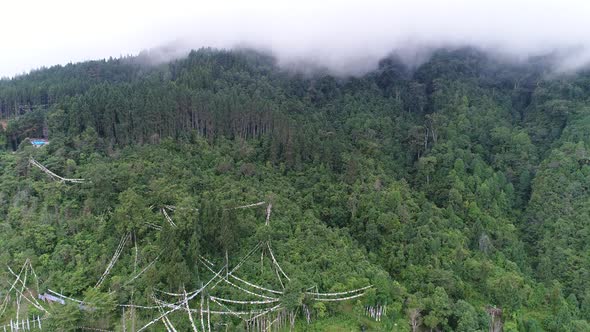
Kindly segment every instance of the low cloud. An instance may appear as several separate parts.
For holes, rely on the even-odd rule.
[[[511,59],[522,60],[530,56],[558,52],[563,60],[559,65],[560,70],[569,71],[588,65],[590,61],[590,2],[569,0],[556,1],[542,0],[533,1],[517,0],[476,1],[462,0],[438,1],[434,0],[400,1],[264,1],[260,0],[244,1],[121,1],[107,0],[81,6],[79,2],[64,0],[51,1],[51,6],[29,0],[6,6],[3,11],[27,12],[31,2],[41,6],[24,22],[9,15],[0,22],[0,30],[9,31],[0,47],[0,75],[12,75],[41,66],[137,53],[144,49],[153,49],[168,44],[167,52],[159,54],[161,60],[184,55],[188,49],[204,47],[229,48],[245,45],[270,51],[277,56],[280,65],[296,67],[308,62],[341,74],[359,74],[375,68],[378,60],[396,51],[407,63],[414,64],[424,60],[425,50],[439,47],[467,45],[474,46]]]

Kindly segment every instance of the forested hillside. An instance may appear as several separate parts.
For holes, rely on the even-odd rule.
[[[311,331],[585,331],[590,328],[590,73],[556,74],[551,57],[534,58],[517,64],[501,61],[475,49],[440,50],[419,67],[408,67],[394,55],[381,61],[377,69],[360,77],[334,77],[320,71],[305,75],[280,68],[273,57],[249,50],[223,51],[203,49],[189,53],[188,57],[158,65],[148,65],[142,56],[57,66],[0,82],[0,178],[0,325],[39,316],[45,330],[67,331],[85,328],[122,331],[288,330]],[[36,301],[38,294],[58,294],[65,304]],[[48,138],[47,146],[34,148],[26,138]]]

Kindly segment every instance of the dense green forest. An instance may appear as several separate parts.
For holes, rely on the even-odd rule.
[[[377,69],[359,77],[335,77],[321,71],[305,75],[279,67],[272,56],[249,50],[228,51],[205,49],[191,52],[188,57],[157,65],[147,65],[141,56],[58,66],[0,81],[0,270],[0,326],[16,319],[42,317],[44,329],[62,331],[90,328],[121,331],[138,330],[155,320],[146,330],[195,330],[204,331],[202,306],[231,314],[209,314],[206,323],[214,331],[261,330],[237,311],[274,309],[262,317],[279,322],[270,329],[311,331],[590,331],[590,106],[590,72],[556,75],[551,57],[540,57],[517,63],[504,62],[472,48],[437,51],[420,67],[408,67],[394,55],[380,61]],[[38,294],[53,291],[69,298],[63,304],[35,303]],[[31,158],[63,178],[81,178],[83,183],[59,182],[31,163]],[[218,281],[188,302],[195,313],[177,303],[212,280]],[[322,301],[317,293],[343,294],[343,301]],[[256,301],[261,303],[210,303],[202,298]],[[47,138],[51,143],[36,149],[26,138]],[[386,309],[380,319],[370,316],[370,311]],[[229,269],[239,266],[235,275],[249,284],[233,279]],[[159,321],[162,312],[174,309]],[[235,207],[265,202],[248,208]]]

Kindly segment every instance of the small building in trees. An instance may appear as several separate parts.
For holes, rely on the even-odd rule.
[[[28,141],[35,147],[41,147],[46,145],[50,142],[47,139],[43,138],[28,138]]]

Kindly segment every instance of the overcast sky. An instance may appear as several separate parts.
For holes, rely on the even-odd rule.
[[[73,0],[2,0],[0,8],[0,76],[10,76],[43,66],[138,53],[142,50],[173,43],[195,48],[206,46],[228,48],[238,44],[261,47],[274,52],[283,63],[305,60],[311,60],[338,70],[359,66],[372,66],[378,58],[396,49],[419,45],[469,44],[519,56],[575,47],[587,47],[571,55],[565,65],[574,66],[587,63],[590,56],[590,0],[509,0],[479,1],[475,0],[353,1],[312,0],[282,1],[168,0],[164,1],[108,0],[95,1]]]

